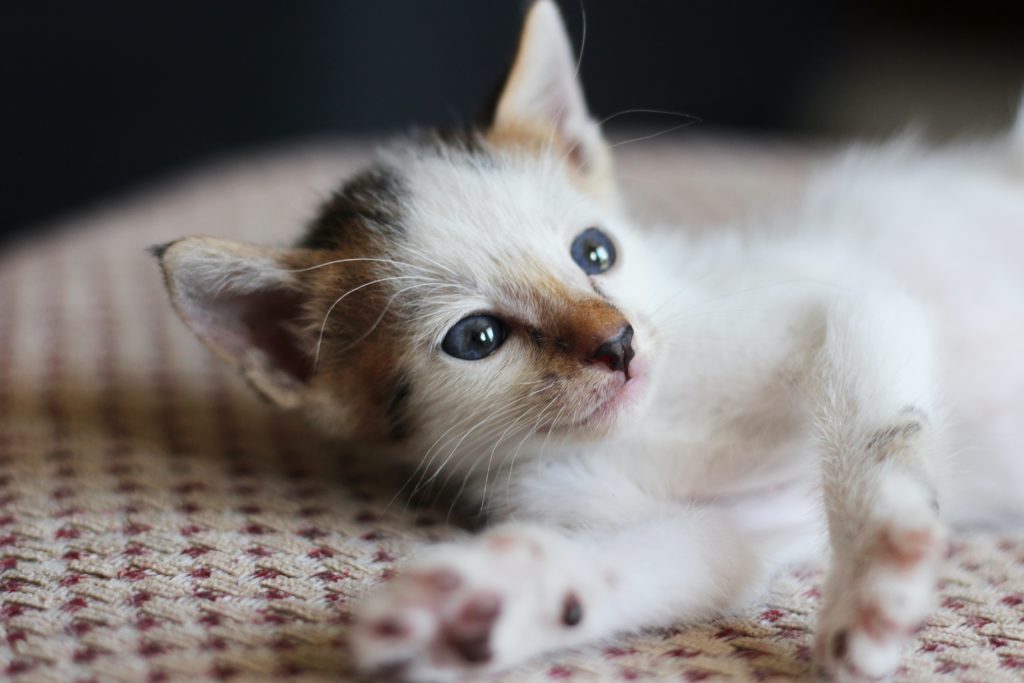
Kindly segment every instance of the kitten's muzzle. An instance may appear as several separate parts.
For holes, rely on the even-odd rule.
[[[587,360],[591,363],[603,363],[611,370],[624,372],[626,379],[630,379],[629,370],[629,365],[635,354],[632,345],[634,333],[633,327],[628,324],[616,331],[614,336],[601,343],[592,353]]]

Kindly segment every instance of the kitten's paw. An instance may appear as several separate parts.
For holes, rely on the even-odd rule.
[[[815,650],[816,671],[822,679],[846,683],[862,683],[886,680],[897,669],[903,649],[927,619],[933,609],[936,590],[936,571],[945,546],[942,527],[932,519],[911,525],[892,522],[882,527],[864,547],[859,559],[851,555],[849,567],[836,567],[819,621]]]
[[[470,544],[443,547],[378,588],[364,602],[353,628],[353,649],[360,668],[412,681],[446,681],[512,666],[537,653],[578,643],[585,617],[585,595],[591,599],[596,587],[579,575],[578,564],[566,555],[557,538],[531,529],[498,530]]]

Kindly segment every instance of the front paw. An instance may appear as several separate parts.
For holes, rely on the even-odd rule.
[[[365,601],[356,618],[352,639],[357,664],[364,670],[388,674],[411,681],[446,681],[512,666],[540,652],[575,643],[587,619],[584,595],[591,597],[594,591],[573,567],[578,566],[559,545],[558,539],[533,530],[509,529],[494,532],[470,544],[443,546],[378,588]]]
[[[836,567],[819,621],[815,650],[816,669],[820,679],[845,683],[867,683],[887,680],[897,669],[904,646],[911,640],[933,609],[936,589],[936,569],[944,547],[942,529],[936,522],[913,525],[893,523],[881,528],[863,548],[859,558],[849,560],[850,567]]]

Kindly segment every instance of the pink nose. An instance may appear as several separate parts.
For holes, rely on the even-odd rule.
[[[629,365],[635,353],[632,347],[632,342],[634,331],[631,325],[628,324],[618,330],[615,336],[602,342],[592,353],[587,360],[592,363],[604,363],[611,371],[623,371],[627,379],[629,379]]]

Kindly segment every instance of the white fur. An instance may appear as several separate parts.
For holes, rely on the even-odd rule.
[[[649,626],[706,618],[754,601],[778,566],[832,552],[814,653],[819,672],[839,681],[875,680],[896,670],[901,650],[931,609],[947,525],[1006,525],[1024,520],[1024,361],[1024,116],[1011,136],[989,143],[930,151],[906,138],[877,149],[854,148],[818,175],[795,210],[777,219],[691,234],[684,226],[640,230],[624,216],[608,172],[609,153],[575,80],[571,49],[553,2],[540,0],[532,6],[515,66],[491,129],[476,146],[413,145],[382,159],[394,182],[400,227],[372,233],[375,252],[320,260],[319,249],[274,250],[197,237],[159,248],[174,305],[202,339],[279,405],[303,407],[338,434],[352,436],[373,410],[337,388],[339,373],[288,370],[263,333],[283,305],[300,308],[316,328],[294,330],[297,350],[318,359],[328,320],[374,304],[367,329],[323,347],[356,368],[366,344],[382,344],[403,384],[386,409],[402,411],[393,450],[417,466],[404,492],[450,483],[456,498],[500,525],[469,543],[437,547],[365,599],[352,632],[357,658],[366,667],[397,667],[409,681],[439,681],[503,669],[543,653]],[[457,321],[481,313],[503,321],[510,333],[495,353],[471,362],[445,355],[441,341]],[[569,254],[574,237],[594,225],[610,236],[619,258],[608,272],[587,276]],[[606,368],[595,348],[631,323],[636,354],[627,370]],[[336,293],[334,279],[309,276],[355,262],[378,267],[371,279]],[[348,294],[373,286],[383,293],[358,304]],[[370,376],[393,382],[376,367]]]
[[[646,626],[704,618],[754,600],[778,565],[833,549],[815,655],[820,670],[844,682],[884,676],[896,669],[900,650],[930,610],[945,531],[933,505],[937,496],[947,523],[1008,523],[1023,515],[1024,368],[1019,349],[1024,331],[1024,185],[1021,123],[1015,140],[929,152],[906,139],[876,150],[854,149],[817,177],[799,208],[771,225],[725,226],[697,237],[680,228],[639,231],[604,197],[583,192],[562,163],[565,152],[499,151],[486,155],[407,152],[390,159],[407,180],[406,233],[390,255],[438,285],[427,295],[392,297],[418,336],[401,365],[414,382],[408,410],[416,416],[416,441],[401,447],[419,459],[409,489],[453,479],[461,495],[506,525],[471,543],[439,547],[367,598],[354,631],[357,656],[365,666],[399,665],[409,680],[442,680],[509,667],[539,654]],[[480,361],[460,361],[440,353],[439,342],[455,321],[479,312],[530,322],[572,300],[593,297],[595,283],[635,327],[637,374],[631,400],[604,425],[575,425],[622,378],[591,368],[552,389],[525,335],[512,335],[496,353]],[[591,125],[573,80],[562,78],[573,63],[553,5],[541,1],[531,14],[520,82],[505,99],[506,113],[550,101],[566,103],[575,131]],[[589,278],[567,252],[574,235],[596,224],[615,239],[620,259],[608,273]],[[580,624],[562,623],[569,594],[583,605]],[[561,90],[547,101],[547,86]]]
[[[646,364],[646,392],[599,441],[573,432],[511,438],[497,444],[502,430],[478,425],[489,416],[507,431],[512,411],[501,417],[502,393],[530,370],[515,340],[493,357],[470,365],[432,353],[410,359],[417,377],[432,377],[421,410],[432,438],[459,424],[425,467],[426,478],[451,473],[496,516],[520,523],[501,532],[527,541],[540,532],[544,551],[513,572],[489,542],[439,549],[427,565],[413,565],[407,577],[439,563],[463,576],[462,588],[422,614],[425,632],[402,646],[360,629],[357,649],[366,664],[402,659],[409,679],[432,680],[509,666],[542,652],[647,625],[702,618],[753,597],[777,563],[809,556],[822,546],[826,520],[836,551],[821,623],[818,663],[843,681],[891,673],[911,629],[929,613],[943,531],[930,505],[935,486],[948,522],[1009,522],[1023,513],[1024,460],[1016,451],[1024,440],[1024,367],[1018,349],[1024,326],[1024,184],[1013,173],[1007,146],[993,145],[924,152],[906,141],[878,150],[853,152],[819,177],[799,210],[772,229],[724,227],[701,239],[665,229],[646,236],[556,178],[555,171],[523,157],[507,157],[499,171],[432,158],[411,161],[416,229],[401,259],[429,253],[434,269],[456,272],[460,293],[425,313],[430,346],[461,316],[500,305],[530,317],[528,289],[520,301],[504,285],[552,274],[583,293],[588,283],[566,254],[567,244],[582,225],[603,225],[619,242],[622,260],[599,283],[637,328],[637,352]],[[492,626],[492,660],[471,665],[446,653],[436,631],[475,590],[496,590],[507,607]],[[368,602],[363,627],[389,608],[400,614],[410,578],[397,578]],[[904,568],[877,545],[884,536],[926,538],[919,557]],[[882,458],[868,446],[873,437],[910,420],[921,427]],[[559,596],[571,589],[580,594],[585,618],[578,628],[558,623]],[[864,633],[873,623],[885,625],[882,639]],[[498,275],[491,258],[512,270]]]

